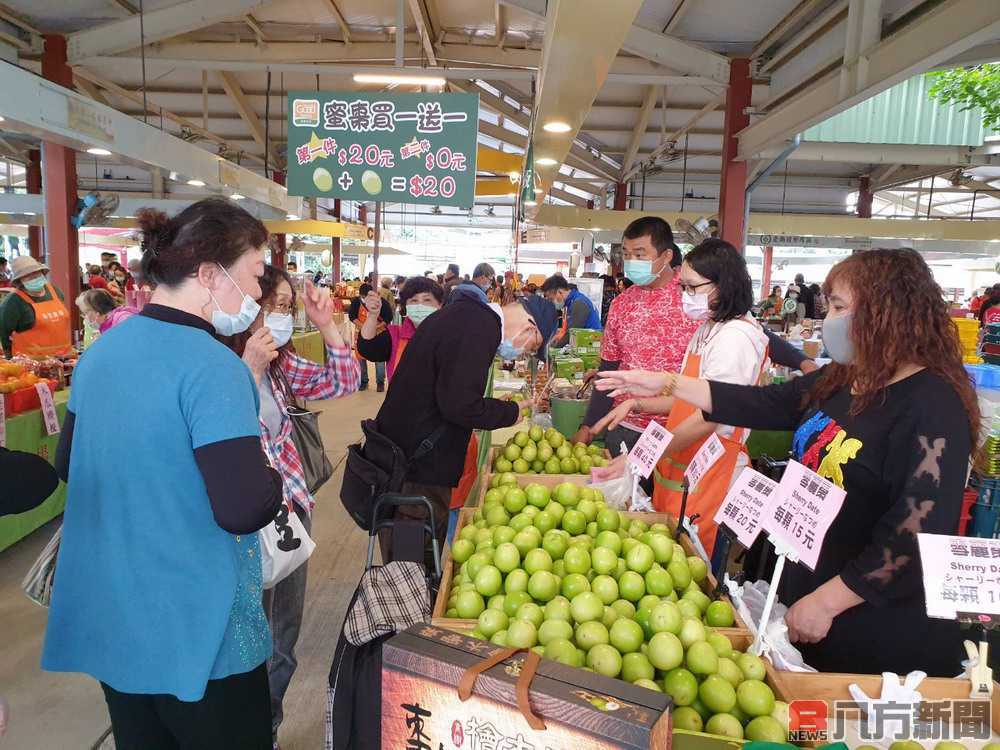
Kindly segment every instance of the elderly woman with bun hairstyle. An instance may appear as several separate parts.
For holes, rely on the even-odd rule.
[[[233,203],[215,197],[194,203],[172,218],[147,208],[138,217],[142,233],[143,273],[157,288],[144,310],[103,334],[79,362],[57,455],[57,468],[69,489],[42,661],[45,670],[88,674],[101,682],[118,750],[193,748],[219,750],[271,750],[272,740],[267,664],[273,642],[262,607],[260,550],[256,532],[274,519],[282,501],[281,476],[268,465],[261,445],[258,390],[250,369],[215,336],[244,332],[258,316],[267,232],[260,221]],[[108,441],[106,400],[109,393],[130,417],[115,424],[116,440]]]

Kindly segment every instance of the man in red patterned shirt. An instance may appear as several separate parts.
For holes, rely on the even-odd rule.
[[[649,370],[680,372],[687,345],[699,323],[688,318],[682,312],[680,290],[676,282],[675,271],[681,264],[681,254],[668,223],[657,217],[643,217],[630,223],[623,233],[624,275],[635,283],[615,298],[610,308],[605,326],[601,354],[600,370]],[[618,455],[623,441],[630,450],[652,418],[665,423],[665,417],[638,412],[607,434],[605,442],[613,455]],[[573,440],[588,443],[595,437],[590,428],[622,399],[612,400],[605,394],[594,391],[582,426]]]

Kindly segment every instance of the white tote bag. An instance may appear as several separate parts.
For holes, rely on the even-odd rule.
[[[258,532],[261,550],[262,580],[264,589],[270,589],[288,576],[308,560],[316,546],[298,516],[285,500],[274,521]]]

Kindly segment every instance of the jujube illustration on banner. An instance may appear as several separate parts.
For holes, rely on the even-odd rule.
[[[468,207],[474,203],[478,124],[478,96],[473,94],[407,94],[348,92],[297,92],[288,93],[289,120],[287,188],[290,195],[340,198],[355,200],[377,200]]]

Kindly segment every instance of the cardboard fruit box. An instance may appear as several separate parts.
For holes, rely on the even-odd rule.
[[[849,691],[850,684],[857,684],[866,695],[877,701],[881,693],[883,680],[881,675],[835,673],[806,673],[769,670],[769,681],[773,680],[776,697],[790,704],[794,701],[820,701],[825,704],[827,723],[831,731],[838,715],[854,721],[858,716],[858,710],[850,707],[854,701]],[[923,711],[942,717],[950,726],[952,738],[969,748],[980,747],[992,739],[979,739],[973,740],[957,738],[954,733],[960,723],[978,721],[988,721],[994,738],[1000,729],[1000,685],[994,683],[994,691],[988,706],[983,706],[984,701],[978,701],[978,706],[972,706],[970,698],[971,682],[965,679],[927,677],[916,687],[923,699]],[[844,740],[851,748],[859,744],[888,745],[889,741],[878,742],[858,737],[856,723],[849,721],[854,727]],[[837,739],[829,736],[825,739],[801,739],[794,743],[802,746],[815,747]],[[938,736],[933,739],[917,740],[929,748],[945,737]],[[906,704],[897,704],[895,709],[887,710],[886,715],[899,716],[899,709]]]
[[[477,621],[473,619],[449,618],[445,616],[457,567],[451,556],[451,544],[445,550],[442,559],[442,577],[432,611],[432,624],[459,632],[468,633],[476,627]],[[676,520],[668,514],[654,513],[626,513],[626,517],[639,519],[651,525],[655,523],[664,523],[676,534]],[[731,636],[749,637],[749,631],[734,608],[735,623],[733,628],[717,628],[718,632]],[[460,510],[455,532],[455,539],[464,527],[474,522],[475,507],[467,507]],[[728,600],[727,596],[714,597],[719,585],[717,581],[710,571],[701,585],[703,591],[714,598],[723,598]],[[681,536],[680,543],[688,556],[696,554],[687,536]]]
[[[417,624],[385,643],[382,654],[382,749],[405,748],[531,748],[561,750],[671,749],[670,696],[542,658],[532,676],[526,653],[517,653],[476,676],[468,700],[460,700],[458,687],[467,671],[491,656],[495,658],[510,650],[430,625]],[[527,714],[540,722],[532,725]]]

